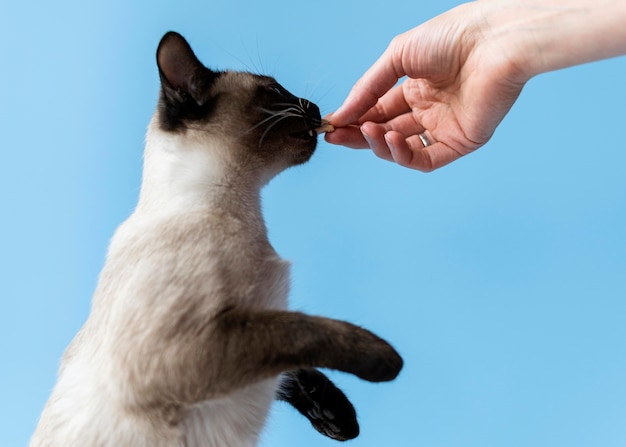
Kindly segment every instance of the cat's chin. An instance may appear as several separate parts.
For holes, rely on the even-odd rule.
[[[294,147],[292,159],[293,164],[301,164],[307,162],[311,157],[315,151],[317,144],[317,132],[311,127],[288,133],[286,136],[290,142],[290,146]]]
[[[308,162],[314,153],[316,148],[317,142],[317,137],[310,139],[295,152],[292,159],[294,165],[302,164]]]
[[[318,134],[312,124],[304,129],[295,131],[288,133],[288,137],[293,140],[297,141],[301,144],[313,146],[313,150],[317,143]]]

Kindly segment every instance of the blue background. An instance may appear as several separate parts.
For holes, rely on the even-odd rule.
[[[607,447],[626,446],[626,141],[626,57],[541,75],[531,81],[487,147],[439,171],[426,175],[379,160],[368,151],[356,151],[321,143],[311,163],[282,173],[263,192],[270,237],[280,254],[293,262],[293,308],[348,320],[375,331],[393,343],[405,358],[405,368],[396,382],[374,385],[340,373],[331,374],[357,406],[363,432],[353,446],[502,447],[530,446]],[[214,68],[248,69],[274,75],[289,91],[316,101],[325,114],[339,107],[352,85],[396,35],[458,4],[450,1],[329,2],[253,1],[37,1],[3,2],[0,8],[0,190],[2,207],[0,285],[0,447],[25,446],[52,387],[61,354],[88,314],[91,297],[111,234],[134,209],[140,184],[144,132],[156,102],[159,87],[154,55],[160,36],[170,29],[184,33],[203,62]],[[277,403],[263,438],[262,446],[329,446],[337,444],[318,435],[297,412]]]

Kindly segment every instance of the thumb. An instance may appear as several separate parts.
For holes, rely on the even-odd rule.
[[[398,38],[395,38],[378,60],[374,63],[356,83],[340,108],[332,114],[332,124],[336,127],[343,127],[357,122],[359,118],[377,103],[378,99],[393,87],[399,79],[405,75],[404,71],[401,64],[401,59],[398,55],[402,53],[398,48]]]

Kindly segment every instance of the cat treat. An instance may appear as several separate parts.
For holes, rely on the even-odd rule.
[[[317,127],[315,130],[318,134],[330,132],[333,132],[335,129],[333,125],[328,121],[326,120],[322,120],[322,122],[321,126]]]

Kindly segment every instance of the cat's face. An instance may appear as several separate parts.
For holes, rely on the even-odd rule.
[[[196,132],[199,139],[203,136],[228,140],[230,155],[235,163],[259,169],[267,169],[274,174],[288,167],[308,161],[315,149],[317,142],[317,134],[315,130],[321,123],[319,107],[307,100],[294,96],[270,77],[243,72],[218,72],[208,69],[200,63],[183,37],[171,32],[164,36],[158,48],[157,57],[162,87],[158,113],[158,124],[165,132],[185,134]]]

